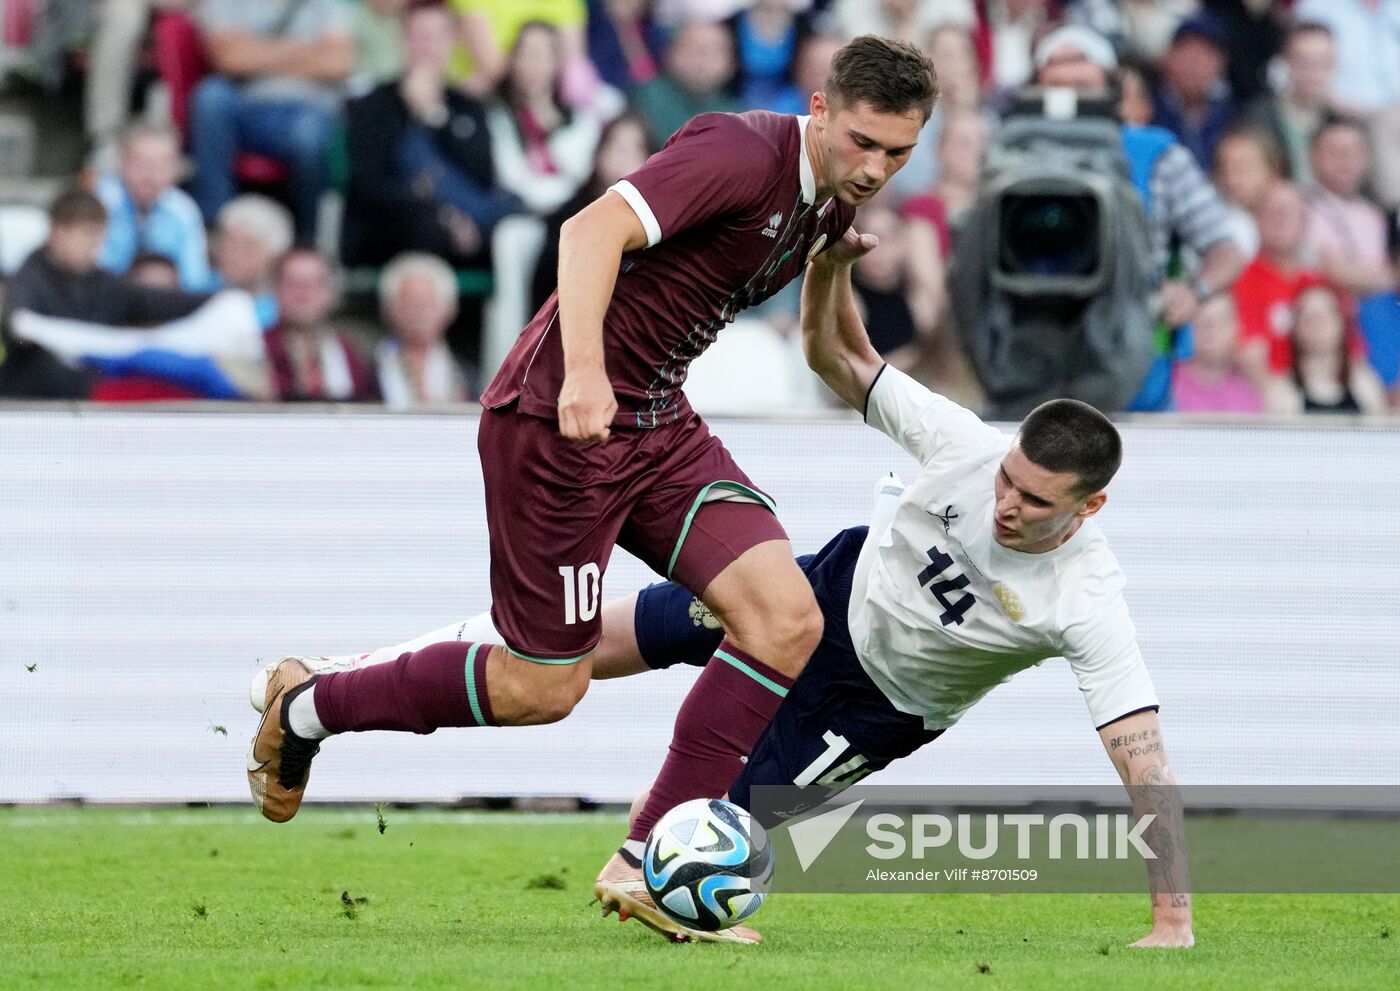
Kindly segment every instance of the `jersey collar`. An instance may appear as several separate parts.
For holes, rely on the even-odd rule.
[[[805,137],[810,115],[798,115],[800,153],[799,158],[799,175],[803,202],[810,206],[815,205],[816,183],[813,166],[808,153]]]

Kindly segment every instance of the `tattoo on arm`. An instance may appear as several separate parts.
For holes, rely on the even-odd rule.
[[[1141,771],[1129,784],[1134,814],[1139,817],[1154,813],[1156,817],[1143,834],[1143,838],[1157,857],[1146,861],[1150,889],[1154,908],[1190,909],[1191,904],[1189,870],[1187,866],[1182,805],[1177,787],[1165,765],[1154,763]],[[1154,744],[1159,751],[1162,743],[1158,739]],[[1155,737],[1159,735],[1154,729],[1149,735]]]

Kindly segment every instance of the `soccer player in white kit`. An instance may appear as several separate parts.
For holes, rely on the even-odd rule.
[[[1033,411],[1012,438],[883,362],[869,342],[850,290],[850,263],[876,245],[874,237],[848,232],[840,245],[809,265],[803,292],[803,342],[812,367],[835,393],[908,451],[921,467],[908,489],[888,482],[870,525],[843,531],[816,554],[800,558],[825,618],[824,637],[730,789],[728,798],[747,808],[754,786],[799,784],[830,796],[935,739],[996,685],[1047,658],[1064,657],[1070,664],[1109,757],[1133,796],[1135,813],[1158,815],[1146,837],[1159,859],[1148,862],[1154,926],[1137,947],[1188,947],[1194,942],[1180,808],[1166,758],[1154,692],[1124,599],[1124,574],[1092,517],[1105,505],[1107,485],[1121,462],[1121,439],[1110,421],[1094,408],[1072,400],[1054,400]],[[604,606],[603,638],[594,659],[594,678],[616,677],[683,663],[705,665],[723,633],[682,585],[662,583]],[[674,937],[714,938],[684,930],[652,907],[644,891],[612,890],[600,879],[600,901]],[[376,664],[435,640],[480,638],[490,621],[487,614],[396,647],[320,664]],[[631,862],[642,853],[630,840],[618,855]],[[757,934],[744,928],[727,934],[738,941],[756,941]]]
[[[748,808],[753,786],[798,784],[827,798],[935,739],[994,687],[1020,671],[1056,656],[1068,660],[1109,757],[1133,796],[1135,814],[1157,813],[1150,844],[1159,859],[1149,862],[1153,930],[1134,946],[1190,946],[1194,942],[1179,802],[1166,760],[1155,695],[1124,599],[1125,576],[1093,518],[1106,502],[1105,488],[1121,463],[1121,439],[1111,422],[1094,408],[1073,400],[1053,400],[1030,413],[1012,438],[883,362],[871,346],[850,291],[850,263],[877,242],[849,231],[842,244],[808,266],[803,299],[804,345],[809,361],[829,388],[918,460],[921,471],[906,490],[890,484],[868,527],[843,531],[816,554],[800,559],[825,617],[824,637],[727,795]],[[716,637],[685,590],[663,583],[609,608],[603,623],[624,628],[611,661],[622,670],[706,661],[705,647]]]

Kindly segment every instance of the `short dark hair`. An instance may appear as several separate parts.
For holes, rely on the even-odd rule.
[[[1082,495],[1098,491],[1108,485],[1122,463],[1122,441],[1119,432],[1107,416],[1089,404],[1076,400],[1063,398],[1045,402],[1030,412],[1022,423],[1016,440],[1022,452],[1033,463],[1050,472],[1073,472],[1081,480],[1077,491]]]
[[[289,263],[296,258],[304,256],[315,258],[323,264],[334,282],[336,276],[336,271],[333,261],[322,253],[314,246],[299,244],[292,247],[275,259],[272,266],[272,278],[274,283],[280,281]]]
[[[445,0],[409,0],[401,12],[401,16],[405,21],[411,16],[423,11],[441,12],[453,16],[453,11],[448,6]]]
[[[1267,165],[1277,178],[1287,176],[1287,163],[1284,151],[1275,137],[1271,132],[1253,123],[1244,122],[1230,125],[1216,144],[1216,161],[1218,165],[1220,148],[1227,142],[1246,141],[1254,144],[1264,157]]]
[[[1297,21],[1287,29],[1284,42],[1284,49],[1296,39],[1308,35],[1319,35],[1324,36],[1330,40],[1334,39],[1333,31],[1327,24],[1312,20]]]
[[[163,267],[178,272],[178,262],[168,254],[152,251],[139,251],[132,259],[128,266],[128,273],[142,267],[153,266]]]
[[[878,112],[904,115],[912,109],[918,109],[927,122],[940,92],[935,67],[930,58],[917,48],[904,42],[873,35],[863,35],[852,40],[835,53],[824,88],[826,93],[847,105],[864,102]]]
[[[1310,140],[1310,147],[1316,147],[1323,136],[1333,130],[1342,129],[1353,130],[1369,142],[1369,132],[1367,128],[1358,118],[1343,113],[1327,112],[1319,123]]]
[[[106,224],[109,215],[99,198],[87,190],[79,188],[71,188],[58,195],[50,205],[49,214],[51,226],[67,226],[86,223],[95,224]]]

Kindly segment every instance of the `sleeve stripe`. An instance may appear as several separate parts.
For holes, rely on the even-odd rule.
[[[872,381],[866,392],[864,410],[862,411],[863,419],[868,425],[869,421],[870,398],[877,384],[888,367],[888,363],[884,363]]]
[[[647,247],[652,247],[662,239],[662,232],[658,221],[648,203],[637,188],[624,178],[611,186],[610,190],[619,194],[629,205],[642,223],[647,237]]]
[[[1152,704],[1137,708],[1105,722],[1105,723],[1095,727],[1096,731],[1100,731],[1106,727],[1134,715],[1148,711],[1160,711],[1159,704]]]

